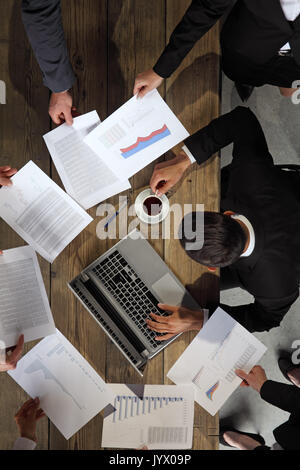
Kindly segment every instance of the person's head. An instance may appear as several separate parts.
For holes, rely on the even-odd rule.
[[[227,213],[223,214],[214,212],[204,212],[203,217],[203,224],[198,222],[202,219],[197,212],[192,212],[184,217],[181,224],[180,231],[180,241],[182,246],[191,258],[199,263],[212,268],[223,267],[229,266],[238,260],[243,252],[247,241],[246,235],[240,224],[231,217],[232,213]],[[204,230],[204,242],[202,248],[198,249],[187,249],[187,247],[191,248],[193,243],[197,240],[196,231]]]

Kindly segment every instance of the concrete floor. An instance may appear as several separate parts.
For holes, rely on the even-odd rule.
[[[255,113],[260,121],[265,132],[271,153],[276,163],[295,163],[300,165],[300,139],[299,135],[300,117],[300,105],[293,105],[290,99],[281,97],[278,89],[270,86],[265,86],[255,90],[247,104]],[[264,402],[257,393],[251,389],[240,388],[232,396],[223,407],[220,413],[220,419],[232,424],[239,430],[260,433],[265,438],[267,445],[272,445],[274,441],[272,430],[287,419],[289,414]],[[266,371],[268,378],[282,382],[286,382],[279,369],[277,363],[280,350],[290,350],[294,340],[300,339],[300,301],[299,298],[286,316],[280,327],[272,330],[268,333],[259,333],[255,335],[267,346],[268,350],[261,362]],[[228,112],[237,106],[243,104],[237,94],[233,84],[229,79],[223,76],[222,101],[222,113]],[[233,305],[241,305],[252,301],[253,297],[240,289],[232,289],[221,294],[221,302]],[[228,147],[222,151],[222,167],[231,162],[232,147]],[[220,449],[229,449],[220,445]]]

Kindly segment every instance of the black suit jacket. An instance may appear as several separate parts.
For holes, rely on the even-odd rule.
[[[187,139],[185,143],[200,165],[212,155],[229,144],[234,143],[233,156],[226,193],[222,195],[221,206],[223,211],[230,210],[247,217],[252,224],[255,232],[255,249],[251,255],[240,259],[229,267],[236,273],[245,289],[254,296],[255,302],[247,305],[235,306],[222,305],[227,312],[250,331],[261,331],[268,330],[279,325],[282,319],[299,295],[300,259],[300,179],[292,180],[292,176],[276,167],[270,154],[261,126],[253,113],[248,108],[238,107],[233,111],[213,121],[206,127]]]
[[[289,41],[296,61],[300,65],[300,16],[293,22],[288,22],[281,7],[280,0],[237,0],[234,6],[234,0],[194,0],[181,21],[172,34],[168,45],[154,67],[155,72],[165,78],[169,77],[177,68],[194,45],[227,11],[231,9],[222,31],[221,40],[222,46],[243,56],[255,64],[265,64]]]
[[[43,75],[44,84],[53,92],[60,92],[70,89],[74,83],[75,77],[70,63],[62,24],[60,0],[22,0],[22,18],[27,34]]]
[[[269,403],[287,412],[291,413],[289,420],[274,430],[273,433],[276,440],[284,450],[300,450],[300,389],[295,386],[280,383],[269,380],[261,387],[261,397]]]

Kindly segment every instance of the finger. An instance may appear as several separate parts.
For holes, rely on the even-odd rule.
[[[169,327],[165,325],[157,323],[158,322],[153,322],[150,320],[146,320],[146,323],[149,329],[150,329],[153,331],[163,333],[169,333],[170,331]]]
[[[163,304],[159,303],[158,306],[160,309],[165,311],[172,312],[172,313],[176,312],[178,308],[177,306],[173,306],[165,304]]]
[[[237,376],[244,380],[248,383],[248,380],[247,380],[249,376],[249,375],[244,372],[243,370],[237,369],[235,372]]]
[[[29,406],[27,411],[27,415],[30,416],[36,416],[37,412],[39,408],[40,403],[38,398],[35,398]]]
[[[161,195],[165,194],[172,188],[174,184],[173,179],[172,181],[171,179],[167,181],[165,180],[164,184],[160,186],[158,183],[157,188],[157,195],[159,196],[163,196]]]
[[[136,79],[134,86],[133,93],[134,96],[139,93],[140,89],[143,85],[143,83],[142,85],[140,81],[139,83]]]
[[[4,364],[6,365],[0,365],[0,372],[8,372],[8,371],[16,369],[16,366],[14,365],[8,364]]]
[[[8,178],[4,177],[0,177],[0,185],[5,186],[12,186],[13,184],[13,182]]]
[[[3,176],[8,177],[10,177],[17,173],[17,169],[13,168],[10,169],[6,171],[5,171]]]
[[[36,416],[36,420],[39,420],[47,415],[45,413],[43,410],[39,409],[37,412]]]
[[[150,315],[151,317],[159,323],[168,324],[169,318],[169,317],[162,316],[155,314],[151,312]]]
[[[249,384],[243,380],[240,385],[240,387],[249,387]]]
[[[4,254],[3,253],[2,249],[1,251],[0,249],[0,255]]]
[[[1,166],[0,168],[0,172],[3,172],[1,171],[5,172],[11,169],[11,167],[7,165],[5,166]]]
[[[18,342],[13,352],[9,358],[9,363],[16,363],[22,355],[24,343],[24,334],[20,335]]]
[[[25,412],[33,401],[33,399],[30,399],[26,401],[19,410],[16,414],[15,417],[18,417]]]
[[[165,177],[163,177],[159,171],[156,170],[155,169],[150,181],[150,186],[154,194],[157,190],[157,186],[158,186],[160,182],[165,181]]]
[[[58,125],[62,124],[61,123],[61,121],[59,115],[59,114],[53,112],[49,112],[50,117],[51,117],[53,122]]]
[[[138,94],[138,98],[140,98],[140,99],[144,97],[150,90],[149,86],[145,85],[146,86],[142,86]]]
[[[176,335],[176,333],[174,334],[168,334],[156,337],[155,338],[156,341],[166,341],[170,339]]]

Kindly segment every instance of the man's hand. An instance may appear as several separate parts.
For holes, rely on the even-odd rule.
[[[243,379],[241,386],[246,387],[244,386],[249,386],[260,393],[261,388],[264,383],[268,380],[264,370],[261,366],[255,366],[249,374],[247,374],[243,371],[238,369],[237,371],[236,369],[236,375]]]
[[[162,316],[151,313],[150,315],[153,320],[147,319],[146,322],[149,329],[159,333],[166,333],[165,335],[156,337],[156,341],[166,341],[180,333],[190,331],[200,331],[203,326],[204,315],[202,310],[198,311],[188,309],[183,307],[171,306],[163,304],[157,304],[160,309],[171,313],[168,317]]]
[[[12,348],[7,348],[5,352],[5,356],[3,360],[1,352],[0,353],[0,372],[16,369],[17,363],[21,357],[22,355],[24,343],[24,335],[22,334],[19,338],[18,342],[16,346]]]
[[[0,185],[3,186],[12,186],[13,183],[10,178],[15,174],[17,173],[17,169],[12,168],[9,166],[4,166],[0,167]]]
[[[135,81],[133,93],[134,95],[138,94],[138,97],[141,98],[151,91],[157,88],[162,84],[164,79],[154,72],[155,71],[151,69],[138,75]]]
[[[20,432],[20,436],[31,440],[37,443],[36,429],[37,421],[46,415],[39,407],[40,403],[39,398],[34,398],[36,399],[31,399],[24,403],[20,410],[19,410],[15,416],[15,420]]]
[[[72,97],[68,91],[57,93],[52,93],[50,100],[49,107],[49,114],[55,124],[59,125],[65,122],[69,125],[73,125],[72,108]]]
[[[153,192],[160,196],[168,191],[176,184],[180,181],[187,168],[192,164],[188,156],[183,152],[182,152],[173,159],[165,162],[160,163],[155,166],[153,174],[150,181],[150,186]]]

